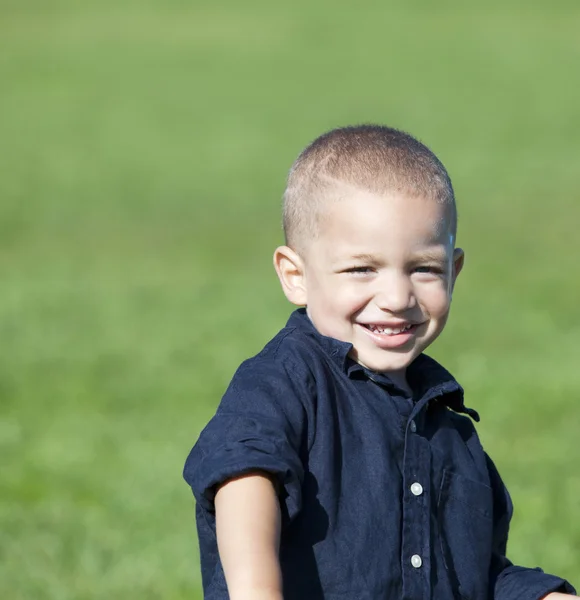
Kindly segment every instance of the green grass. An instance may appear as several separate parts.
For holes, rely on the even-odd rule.
[[[302,146],[324,130],[340,124],[379,121],[410,130],[432,146],[452,172],[460,204],[460,241],[468,256],[458,284],[451,323],[432,353],[450,367],[467,390],[468,403],[482,413],[481,435],[507,482],[517,507],[509,546],[513,560],[577,579],[580,566],[580,413],[578,237],[578,167],[580,87],[575,74],[580,57],[580,5],[573,0],[550,3],[496,0],[476,5],[457,1],[400,3],[372,2],[259,2],[190,3],[177,1],[1,1],[0,6],[0,254],[2,359],[0,365],[0,597],[7,600],[180,599],[201,597],[192,497],[181,479],[182,462],[240,360],[257,351],[277,331],[290,311],[276,283],[269,256],[280,239],[279,201],[287,168]]]

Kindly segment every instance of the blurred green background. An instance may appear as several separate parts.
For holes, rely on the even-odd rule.
[[[571,1],[409,1],[186,2],[174,0],[0,0],[0,325],[2,348],[0,375],[0,597],[7,600],[162,599],[201,598],[193,499],[180,474],[184,459],[240,361],[254,353],[282,326],[291,309],[283,298],[271,266],[271,251],[281,240],[279,204],[287,169],[302,147],[321,132],[338,125],[377,121],[409,130],[433,148],[450,169],[460,204],[460,242],[467,254],[448,330],[432,349],[466,387],[468,404],[481,412],[480,434],[505,478],[516,505],[510,545],[511,559],[580,581],[580,368],[579,363],[580,149],[580,2]]]

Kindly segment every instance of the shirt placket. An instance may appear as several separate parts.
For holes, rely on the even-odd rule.
[[[431,595],[430,575],[431,567],[430,538],[430,487],[431,455],[429,443],[420,433],[422,412],[426,404],[427,400],[417,403],[410,414],[405,432],[405,441],[403,463],[403,493],[401,563],[403,600],[429,599]]]

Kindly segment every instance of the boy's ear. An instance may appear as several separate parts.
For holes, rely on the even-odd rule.
[[[275,250],[273,258],[274,266],[286,298],[293,304],[300,306],[305,306],[307,302],[304,267],[302,260],[297,253],[287,246],[280,246]]]
[[[460,248],[455,248],[453,255],[453,270],[451,282],[451,289],[452,291],[454,286],[457,278],[463,267],[465,255],[463,250]]]

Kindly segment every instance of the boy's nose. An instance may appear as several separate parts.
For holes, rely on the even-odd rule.
[[[375,295],[375,302],[380,309],[392,313],[400,313],[415,307],[416,301],[411,283],[408,278],[401,276],[392,276],[387,278],[381,283],[380,288]]]

